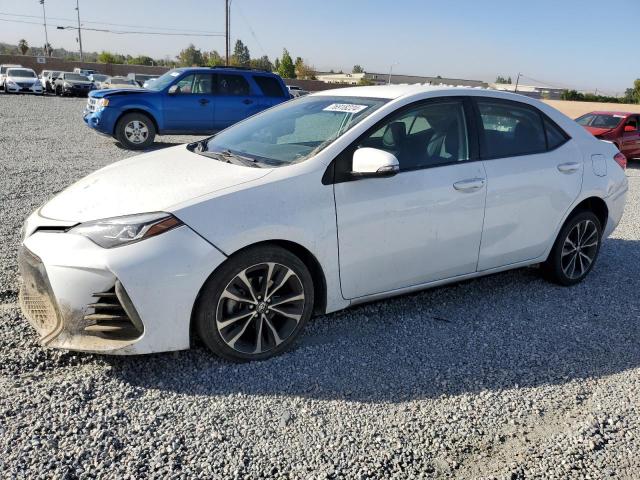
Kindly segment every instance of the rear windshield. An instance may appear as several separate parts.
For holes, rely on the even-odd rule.
[[[94,81],[103,81],[107,79],[108,77],[107,75],[95,74],[93,74],[92,77]]]
[[[64,80],[81,81],[89,81],[89,80],[86,76],[78,74],[72,73],[68,73],[64,74]]]
[[[576,122],[581,125],[587,127],[612,129],[616,127],[625,117],[621,115],[605,114],[587,114],[576,119]]]
[[[265,96],[272,97],[284,97],[285,95],[280,83],[277,79],[273,77],[256,75],[253,77]]]
[[[136,85],[136,83],[134,80],[119,78],[113,78],[109,81],[111,84],[126,85]]]
[[[10,68],[7,72],[8,77],[9,76],[20,77],[35,78],[36,76],[35,72],[31,70],[25,69],[20,69]]]

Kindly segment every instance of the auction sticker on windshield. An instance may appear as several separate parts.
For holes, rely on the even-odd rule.
[[[324,111],[328,111],[348,113],[357,113],[367,108],[367,105],[351,104],[345,104],[335,103],[328,106],[323,109]]]

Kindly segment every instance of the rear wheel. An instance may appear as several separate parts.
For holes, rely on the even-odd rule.
[[[300,259],[286,250],[276,246],[262,246],[249,249],[228,260],[210,278],[203,287],[196,306],[194,319],[199,336],[214,353],[226,359],[239,362],[266,359],[284,352],[300,334],[313,311],[314,296],[313,282],[309,271]]]
[[[125,148],[133,150],[138,150],[147,148],[153,144],[156,133],[155,126],[149,117],[143,114],[137,112],[124,115],[118,122],[116,126],[115,133],[116,138]]]
[[[585,211],[575,215],[568,220],[561,230],[547,260],[542,266],[547,278],[556,283],[567,286],[576,284],[583,280],[593,267],[598,256],[601,243],[602,229],[599,219],[593,212]]]

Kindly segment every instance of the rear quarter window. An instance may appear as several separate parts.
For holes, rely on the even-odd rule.
[[[272,77],[266,76],[261,76],[257,75],[252,77],[258,85],[264,95],[268,97],[284,97],[285,94],[281,85],[279,81]]]

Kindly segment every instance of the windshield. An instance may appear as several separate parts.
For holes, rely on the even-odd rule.
[[[612,129],[614,128],[623,120],[624,116],[620,115],[604,114],[588,114],[580,117],[575,121],[581,125],[595,128]]]
[[[68,73],[64,74],[64,80],[79,81],[89,81],[89,80],[86,76],[78,74],[72,73]]]
[[[158,91],[163,90],[175,81],[177,77],[181,75],[182,71],[178,70],[172,70],[159,77],[153,82],[149,84],[147,88],[151,90]]]
[[[228,152],[266,163],[280,165],[303,161],[320,151],[356,124],[386,103],[389,100],[357,97],[323,96],[306,97],[284,103],[225,130],[210,139],[207,143],[205,151],[216,153]]]
[[[25,69],[16,69],[12,68],[7,71],[7,76],[19,77],[28,78],[35,78],[36,76],[35,72],[31,70]]]
[[[108,77],[107,75],[95,74],[93,74],[92,77],[93,81],[103,81],[107,79]]]

